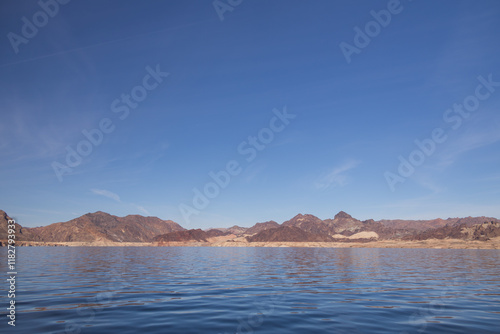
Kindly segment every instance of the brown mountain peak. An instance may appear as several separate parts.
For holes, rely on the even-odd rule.
[[[353,217],[345,212],[343,211],[341,211],[335,215],[334,219],[342,219],[340,218],[348,219],[352,219]]]
[[[257,223],[246,231],[245,233],[248,234],[255,234],[267,229],[275,228],[280,226],[278,223],[272,220],[270,221],[259,223]]]
[[[264,230],[253,236],[247,237],[245,238],[250,242],[321,242],[334,241],[329,235],[321,234],[316,234],[308,232],[300,228],[293,226],[278,226],[280,227]]]
[[[311,214],[303,214],[299,213],[291,219],[288,221],[298,221],[296,222],[305,221],[319,221],[321,220],[317,217]]]
[[[97,211],[95,212],[91,212],[87,213],[80,217],[87,217],[91,218],[102,217],[114,217],[114,216],[108,213],[101,211]]]

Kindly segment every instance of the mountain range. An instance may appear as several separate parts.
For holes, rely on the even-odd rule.
[[[46,226],[31,228],[23,227],[16,223],[16,239],[22,241],[63,242],[91,242],[105,240],[115,242],[152,242],[155,236],[172,232],[186,230],[178,224],[170,220],[165,220],[155,217],[146,217],[138,215],[129,215],[125,217],[119,217],[103,212],[99,211],[94,213],[89,213],[66,222],[55,223]],[[0,240],[7,239],[7,235],[6,224],[9,217],[4,211],[0,210]]]
[[[16,223],[16,240],[21,241],[54,242],[95,242],[104,241],[117,243],[128,242],[155,242],[162,243],[180,241],[188,241],[207,242],[213,238],[223,237],[227,239],[234,238],[243,238],[248,242],[333,242],[373,241],[378,240],[406,240],[410,241],[432,239],[441,239],[486,240],[490,238],[500,236],[500,220],[492,217],[475,217],[421,220],[369,220],[361,221],[342,211],[336,214],[333,219],[322,219],[310,214],[299,214],[281,224],[274,221],[257,223],[250,228],[235,226],[228,228],[214,228],[207,230],[195,229],[187,230],[173,220],[165,220],[155,217],[146,217],[139,215],[131,215],[119,217],[100,211],[94,213],[89,213],[71,220],[33,228],[24,227]],[[0,240],[7,240],[7,222],[10,218],[5,211],[0,210]]]

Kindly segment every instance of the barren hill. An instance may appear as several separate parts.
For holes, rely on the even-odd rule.
[[[477,217],[453,218],[415,221],[407,220],[387,220],[375,221],[371,219],[361,221],[342,211],[336,214],[333,219],[322,219],[310,214],[298,214],[281,225],[274,221],[258,223],[249,228],[242,227],[235,225],[229,228],[217,228],[204,231],[198,229],[186,230],[175,222],[154,217],[146,217],[138,215],[129,215],[125,217],[119,217],[99,211],[94,213],[89,213],[66,222],[57,223],[42,227],[26,228],[16,223],[16,241],[55,242],[79,242],[90,243],[101,242],[122,243],[129,242],[134,243],[141,242],[200,241],[204,242],[226,236],[222,239],[231,241],[245,239],[251,242],[346,242],[376,240],[399,240],[416,241],[432,239],[456,239],[478,241],[500,237],[500,220],[495,218]],[[7,223],[10,218],[5,211],[0,210],[0,240],[7,240]]]
[[[249,228],[242,227],[235,225],[229,228],[214,228],[210,230],[219,230],[225,233],[228,233],[237,235],[241,235],[245,233],[248,229]]]
[[[256,234],[264,230],[265,230],[278,227],[281,225],[274,221],[266,221],[268,222],[258,223],[257,223],[253,226],[245,231],[245,234],[249,234],[251,235]]]
[[[202,241],[206,242],[209,237],[208,233],[200,229],[191,229],[189,230],[177,231],[159,235],[154,238],[154,241],[162,243],[164,242],[183,241]]]
[[[107,240],[117,242],[151,242],[155,236],[171,232],[185,230],[181,226],[174,222],[169,220],[165,221],[155,217],[145,217],[138,215],[131,215],[124,217],[119,217],[100,211],[93,213],[89,213],[82,216],[66,222],[57,223],[42,227],[28,229],[33,235],[33,241],[58,242],[63,242],[76,241],[91,242],[99,240]]]
[[[440,218],[428,220],[382,220],[376,221],[389,228],[404,229],[412,230],[417,231],[424,231],[428,229],[432,229],[442,227],[448,225],[452,226],[458,224],[465,224],[469,226],[480,224],[484,222],[500,222],[500,220],[495,218],[489,217],[469,217],[462,218],[452,218],[442,219]]]
[[[29,228],[25,228],[20,225],[16,221],[15,226],[15,241],[29,241],[34,239],[33,233],[32,233]],[[12,219],[12,218],[8,216],[6,212],[0,209],[0,240],[8,240],[8,231],[7,227],[8,225],[8,221]]]
[[[331,236],[322,234],[316,234],[305,231],[299,227],[291,226],[281,226],[277,228],[268,229],[264,230],[253,236],[245,237],[250,242],[326,242],[335,240]]]
[[[325,224],[323,220],[313,215],[309,214],[298,214],[291,219],[287,221],[283,222],[282,226],[295,227],[307,232],[314,234],[329,235],[330,231],[329,227]]]
[[[431,229],[412,235],[406,237],[403,239],[412,241],[416,240],[437,239],[456,239],[471,240],[486,241],[492,238],[500,236],[500,223],[492,221],[493,222],[486,222],[469,226],[466,223],[446,225],[435,229]]]

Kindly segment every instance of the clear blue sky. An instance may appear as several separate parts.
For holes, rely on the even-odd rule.
[[[47,15],[36,1],[11,0],[0,3],[0,90],[0,207],[27,227],[69,220],[88,212],[101,210],[116,215],[139,214],[171,219],[188,228],[246,226],[272,219],[281,223],[298,213],[310,213],[326,220],[342,209],[359,219],[422,219],[468,216],[500,216],[500,85],[500,19],[500,1],[487,1],[369,1],[233,1],[236,6],[214,8],[213,1],[70,1],[55,8],[53,1],[47,1]],[[233,173],[224,189],[211,183],[207,188],[211,197],[193,204],[194,188],[203,193],[212,180],[209,173],[227,169],[228,162]],[[83,155],[67,163],[68,148],[76,151],[78,146]],[[400,156],[415,163],[399,174]],[[454,110],[452,105],[467,103],[472,112]],[[415,139],[426,143],[427,154],[418,152]],[[93,135],[94,145],[84,137],[84,129]],[[370,12],[379,13],[379,24]]]

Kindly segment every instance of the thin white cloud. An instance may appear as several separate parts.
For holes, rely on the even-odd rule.
[[[444,168],[453,164],[464,154],[470,151],[489,145],[493,144],[500,140],[500,133],[497,128],[492,127],[488,128],[484,127],[480,129],[471,129],[456,139],[449,139],[451,142],[446,149],[439,157],[438,166]]]
[[[142,206],[136,206],[138,210],[145,214],[149,216],[152,215]]]
[[[416,183],[421,187],[425,189],[429,190],[434,194],[441,193],[446,191],[446,188],[442,186],[437,182],[433,179],[429,173],[416,173],[413,178]]]
[[[318,179],[315,183],[315,187],[318,189],[327,189],[331,187],[344,186],[348,183],[348,177],[346,174],[346,172],[355,168],[360,164],[360,161],[353,160],[349,160],[341,165],[334,167],[330,172],[323,176]]]
[[[95,194],[110,198],[118,202],[121,202],[119,195],[110,191],[101,189],[91,189],[91,191]]]
[[[267,164],[265,162],[259,161],[261,162],[254,163],[245,168],[243,175],[244,175],[244,181],[248,183],[250,183],[256,178],[267,168]]]

